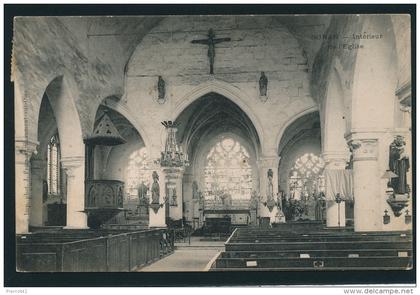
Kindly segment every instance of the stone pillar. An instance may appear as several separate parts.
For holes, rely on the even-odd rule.
[[[378,138],[359,138],[357,134],[352,134],[349,143],[353,156],[353,172],[354,194],[354,231],[377,231],[382,229],[382,216],[383,212],[381,209],[383,206],[382,202],[385,202],[384,197],[380,193],[380,178],[378,166]]]
[[[31,188],[30,169],[30,162],[29,160],[32,154],[36,152],[37,142],[33,142],[22,139],[16,139],[15,142],[15,224],[16,234],[24,234],[29,232],[29,220]]]
[[[183,194],[182,185],[184,168],[162,168],[165,175],[165,183],[168,189],[169,206],[169,217],[174,220],[178,220],[182,219],[183,207],[183,201],[182,192]],[[174,188],[176,192],[176,207],[173,202],[173,198]]]
[[[193,179],[193,175],[190,173],[184,173],[182,183],[182,194],[183,200],[185,207],[184,209],[186,221],[191,223],[191,225],[193,224],[194,216],[194,204],[192,188]]]
[[[268,181],[268,172],[270,168],[273,172],[273,181],[272,179],[273,187],[273,197],[275,201],[277,201],[278,187],[278,166],[280,157],[276,155],[274,156],[268,156],[262,157],[258,160],[258,164],[260,183],[260,189],[261,201],[258,207],[257,217],[268,217],[272,218],[277,213],[277,209],[275,208],[270,212],[269,210],[263,203],[267,202],[268,186],[269,182]]]
[[[43,226],[43,219],[44,212],[43,207],[43,192],[44,170],[46,165],[46,161],[42,159],[36,158],[31,159],[31,197],[30,222],[29,220],[31,226]]]
[[[156,164],[153,164],[152,167],[151,171],[156,171],[159,177],[159,181],[160,195],[159,204],[162,206],[156,207],[156,211],[151,207],[155,206],[153,204],[149,204],[149,227],[156,227],[163,228],[167,226],[166,223],[166,215],[165,217],[166,205],[167,205],[165,201],[166,194],[165,179],[165,175],[162,170],[160,166]],[[152,201],[152,199],[149,200]]]
[[[339,204],[332,200],[326,200],[326,223],[327,227],[345,227],[346,216],[345,215],[345,201],[343,201]],[[343,170],[345,169],[348,157],[348,154],[344,152],[323,152],[323,157],[325,164],[325,171],[332,170]],[[326,180],[326,195],[335,195],[335,192],[330,192],[331,188],[329,183]]]
[[[85,173],[84,160],[85,160],[83,156],[78,156],[76,157],[62,157],[61,162],[62,166],[65,171],[67,175],[67,223],[65,228],[78,229],[87,229],[87,216],[84,212],[85,202],[85,179],[84,175]]]

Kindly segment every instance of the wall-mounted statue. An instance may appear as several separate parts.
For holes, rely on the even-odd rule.
[[[267,95],[268,83],[268,79],[263,71],[262,73],[261,71],[261,75],[259,81],[259,86],[260,98],[264,103],[267,99]]]
[[[268,179],[267,196],[267,200],[270,200],[274,198],[273,189],[273,173],[272,169],[268,169],[267,174]]]
[[[199,196],[198,185],[196,181],[193,181],[192,186],[192,195],[193,199],[199,199]]]
[[[405,142],[403,136],[397,135],[392,143],[391,142],[389,153],[389,167],[391,171],[395,173],[398,177],[391,179],[391,185],[394,190],[395,194],[409,194],[409,187],[408,187],[406,174],[409,169],[409,158],[405,151]]]
[[[152,204],[159,204],[160,198],[160,189],[159,180],[159,176],[156,171],[153,171],[152,178],[153,176],[153,182],[151,190],[152,196]]]
[[[165,103],[166,99],[165,98],[166,89],[165,88],[165,82],[162,77],[163,76],[158,76],[158,81],[157,85],[158,93],[158,103],[162,104]]]
[[[213,29],[210,28],[208,32],[208,39],[192,40],[191,43],[196,44],[203,44],[208,46],[208,51],[207,53],[209,61],[210,69],[210,74],[213,75],[214,73],[214,63],[216,54],[215,47],[216,44],[223,42],[231,41],[231,38],[215,38],[215,34],[213,30]]]

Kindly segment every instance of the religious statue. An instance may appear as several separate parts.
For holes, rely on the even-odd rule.
[[[251,195],[250,204],[250,208],[251,210],[255,210],[259,207],[258,206],[259,199],[256,191],[254,190]]]
[[[152,204],[159,204],[160,198],[160,192],[159,177],[156,171],[153,171],[152,178],[153,176],[153,182],[151,190],[152,196]]]
[[[389,167],[391,171],[395,173],[395,174],[399,176],[391,179],[391,186],[394,190],[395,194],[409,194],[409,187],[408,187],[406,174],[409,169],[409,160],[408,156],[405,152],[405,142],[402,136],[398,135],[390,145],[389,154]]]
[[[215,57],[215,44],[228,41],[231,41],[231,38],[215,38],[215,34],[213,30],[214,29],[209,29],[208,34],[208,38],[206,39],[196,40],[192,40],[191,43],[196,44],[203,44],[208,45],[208,52],[207,54],[209,59],[210,69],[210,74],[213,75],[214,73],[213,68]]]
[[[147,192],[149,189],[145,184],[143,181],[139,186],[138,189],[138,193],[139,203],[140,205],[144,204],[145,199],[146,201],[147,196]]]
[[[165,102],[165,82],[162,77],[163,76],[158,76],[158,82],[157,86],[158,90],[158,101],[161,105],[162,104]]]
[[[279,191],[279,193],[277,193],[277,201],[276,203],[279,210],[280,211],[284,210],[281,208],[283,208],[282,205],[282,195]]]
[[[205,203],[205,199],[203,194],[200,190],[198,193],[199,199],[199,210],[204,210]]]
[[[322,211],[323,206],[322,193],[320,193],[317,197],[316,195],[315,212],[315,220],[319,221],[323,220]]]
[[[268,81],[267,77],[266,77],[264,72],[261,72],[261,75],[259,81],[259,85],[260,97],[266,97],[267,95],[267,91]]]
[[[178,206],[177,199],[177,195],[176,188],[173,188],[172,191],[172,195],[170,200],[169,201],[170,206],[178,207],[176,206]]]
[[[272,169],[268,169],[267,173],[268,181],[267,196],[267,200],[272,199],[273,199],[273,173]]]
[[[192,186],[192,195],[193,199],[199,199],[199,196],[198,185],[196,181],[193,181]]]
[[[118,201],[118,205],[121,209],[123,207],[124,197],[124,195],[123,190],[121,185],[118,190],[117,201]]]

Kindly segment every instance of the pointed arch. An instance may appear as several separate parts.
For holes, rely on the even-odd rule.
[[[216,93],[225,97],[230,100],[238,106],[249,118],[256,129],[260,144],[263,146],[264,139],[263,136],[264,135],[262,126],[258,118],[254,113],[249,105],[244,102],[253,100],[245,93],[238,88],[228,83],[215,79],[210,81],[201,84],[188,93],[181,99],[179,104],[175,108],[172,114],[172,119],[174,120],[190,105],[195,101],[200,98],[209,93]]]
[[[110,99],[105,98],[104,101],[106,101],[106,106],[119,113],[127,119],[138,132],[143,141],[146,148],[150,148],[151,146],[150,140],[148,136],[146,131],[127,107],[127,106],[122,103],[121,102]]]
[[[279,147],[283,136],[288,126],[289,126],[299,118],[311,113],[319,111],[317,106],[313,106],[300,112],[296,114],[283,124],[283,125],[278,134],[276,138],[276,147]]]

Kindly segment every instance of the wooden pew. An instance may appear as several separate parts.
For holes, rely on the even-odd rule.
[[[412,234],[408,232],[380,232],[356,233],[345,230],[335,231],[320,229],[306,233],[288,229],[283,230],[275,229],[242,228],[235,231],[225,244],[225,252],[221,253],[211,269],[216,270],[303,270],[314,269],[318,270],[335,269],[408,269],[412,267]]]
[[[46,233],[21,235],[17,236],[17,268],[19,271],[56,272],[121,271],[130,271],[142,265],[149,263],[158,259],[163,255],[172,251],[170,243],[162,243],[164,230],[157,229],[155,230],[149,230],[123,233],[112,231],[64,231],[54,234]]]

